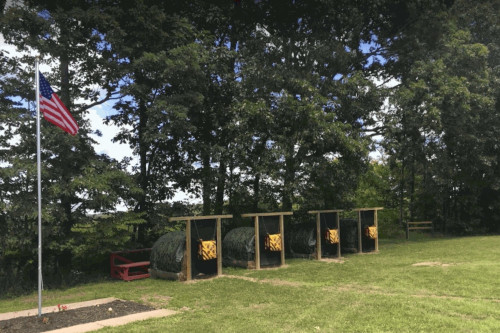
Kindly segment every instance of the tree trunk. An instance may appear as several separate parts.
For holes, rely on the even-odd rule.
[[[404,179],[405,175],[404,168],[404,158],[401,164],[401,170],[400,189],[399,207],[400,215],[400,225],[403,226],[404,224],[403,217],[404,219],[404,212],[403,208],[404,200],[404,191],[405,183]]]
[[[137,212],[147,212],[147,195],[148,187],[147,164],[147,148],[148,146],[146,141],[145,143],[145,134],[147,127],[148,123],[148,119],[146,107],[145,103],[141,100],[139,103],[139,127],[138,125],[139,155],[140,170],[139,179],[139,184],[142,191],[139,198],[138,206],[136,209]],[[136,233],[137,237],[136,239],[139,243],[143,243],[145,240],[145,230],[147,226],[148,220],[145,225],[137,226]]]
[[[260,199],[260,178],[261,178],[259,173],[257,173],[254,178],[253,185],[254,198],[253,205],[253,210],[254,212],[258,212],[258,206]]]
[[[410,201],[409,206],[409,211],[410,219],[411,221],[415,221],[415,211],[414,213],[415,207],[414,208],[415,200],[415,196],[414,198],[415,190],[415,159],[413,155],[412,158],[411,164],[410,179],[410,190],[409,197]]]
[[[59,68],[61,77],[60,78],[60,85],[61,89],[59,93],[60,94],[60,98],[64,105],[69,109],[71,109],[70,87],[69,68],[69,61],[67,53],[63,53],[60,57],[60,63]],[[63,194],[61,198],[61,203],[64,213],[66,220],[63,227],[63,231],[65,236],[69,236],[73,223],[72,215],[71,213],[72,209],[71,204],[71,194],[67,195]],[[61,176],[61,182],[66,185],[70,183],[70,177],[66,171],[67,165],[63,169],[63,173]]]
[[[60,78],[60,89],[59,96],[64,105],[71,111],[72,106],[70,94],[69,60],[68,55],[64,52],[60,57],[60,63],[59,68],[61,77]],[[62,225],[63,237],[70,238],[72,228],[74,221],[72,214],[72,193],[64,194],[60,197],[61,204],[66,220]],[[64,249],[58,256],[56,260],[56,273],[61,274],[63,271],[68,270],[71,264],[71,251],[68,249]],[[71,165],[64,164],[61,177],[61,183],[68,187],[71,182],[71,173],[68,169]],[[64,149],[68,149],[71,147],[64,147]],[[68,153],[71,154],[70,150]]]
[[[294,164],[295,162],[293,157],[286,157],[285,160],[285,169],[284,182],[282,196],[282,207],[283,211],[288,211],[292,210],[293,200],[293,189],[295,178],[295,168]]]
[[[203,215],[209,215],[211,212],[211,172],[210,157],[207,152],[202,152],[202,173],[201,177],[202,185],[202,189],[203,211]]]
[[[223,157],[221,157],[221,159],[218,171],[217,187],[216,192],[215,205],[214,210],[215,214],[222,214],[224,203],[224,197],[226,178],[227,177],[226,170],[226,164],[224,160],[223,162]]]

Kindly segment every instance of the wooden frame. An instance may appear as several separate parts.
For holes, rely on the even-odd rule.
[[[406,239],[409,240],[409,232],[412,230],[432,230],[430,231],[434,232],[433,222],[431,221],[423,221],[419,222],[407,222],[406,225]],[[422,225],[427,225],[425,226],[420,226]]]
[[[221,220],[226,219],[233,218],[233,215],[213,215],[209,216],[196,216],[174,217],[169,218],[169,222],[180,221],[186,221],[186,227],[185,231],[186,235],[186,281],[192,280],[192,268],[191,233],[191,221],[196,220],[216,220],[216,235],[217,257],[217,276],[222,275],[222,253]]]
[[[112,278],[121,279],[127,281],[144,278],[150,277],[150,272],[149,274],[148,268],[150,264],[150,261],[144,261],[136,262],[124,256],[127,254],[145,252],[151,251],[151,248],[145,248],[143,249],[130,250],[116,251],[111,253],[110,258],[110,266],[111,270],[110,274]],[[117,264],[117,260],[118,261],[123,262]]]
[[[255,240],[254,239],[255,247],[255,269],[260,269],[260,249],[259,244],[260,246],[259,223],[259,217],[274,216],[279,216],[279,231],[281,235],[281,257],[280,259],[281,265],[285,265],[285,254],[284,231],[284,215],[293,215],[293,212],[276,212],[274,213],[250,213],[241,215],[242,218],[249,217],[254,218]]]
[[[322,244],[321,223],[321,214],[326,213],[335,213],[337,233],[338,231],[339,242],[337,248],[337,258],[341,258],[341,247],[340,240],[341,236],[340,231],[340,214],[344,210],[314,210],[312,211],[308,211],[309,214],[316,214],[316,259],[320,260],[322,257],[322,252],[321,248]]]
[[[361,219],[361,212],[364,211],[373,211],[374,213],[374,225],[377,229],[377,237],[375,240],[375,247],[374,251],[378,253],[378,213],[377,215],[378,210],[380,210],[385,209],[382,207],[375,207],[371,208],[357,208],[352,210],[358,212],[358,253],[362,253],[362,240]]]

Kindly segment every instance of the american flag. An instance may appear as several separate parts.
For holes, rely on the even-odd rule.
[[[43,114],[45,119],[72,135],[76,135],[79,128],[76,122],[66,107],[52,89],[50,85],[43,75],[39,73],[40,102],[40,110]]]

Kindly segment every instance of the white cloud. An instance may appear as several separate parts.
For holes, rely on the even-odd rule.
[[[112,124],[106,125],[103,118],[99,114],[107,105],[101,105],[93,108],[86,114],[85,118],[90,121],[92,131],[93,130],[98,130],[103,134],[100,137],[94,134],[90,135],[97,143],[94,147],[98,154],[105,154],[115,159],[120,161],[125,157],[132,157],[135,165],[138,161],[129,145],[117,142],[113,142],[113,139],[122,128]],[[124,128],[132,131],[130,126]]]

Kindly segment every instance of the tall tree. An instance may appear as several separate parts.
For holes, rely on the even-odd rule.
[[[8,249],[14,249],[15,242],[32,244],[26,247],[20,246],[13,253],[23,248],[26,255],[18,256],[18,263],[31,261],[34,255],[35,231],[37,213],[36,204],[36,150],[34,72],[34,53],[39,53],[43,65],[51,68],[46,76],[53,87],[78,122],[81,131],[75,136],[71,136],[47,122],[42,122],[42,170],[43,224],[45,263],[57,272],[69,268],[72,248],[67,241],[73,237],[72,227],[86,218],[87,211],[106,212],[114,209],[119,199],[127,199],[127,177],[123,167],[106,157],[96,155],[92,146],[94,142],[89,135],[93,133],[84,117],[89,108],[110,99],[117,84],[113,71],[102,56],[100,45],[101,39],[95,28],[96,21],[103,20],[102,14],[94,5],[84,1],[73,1],[64,4],[56,1],[17,2],[7,8],[0,20],[1,31],[7,43],[15,45],[21,56],[9,55],[7,63],[2,63],[4,72],[2,90],[7,99],[6,112],[2,112],[4,129],[0,134],[3,147],[1,173],[2,183],[1,198],[6,214],[8,232],[1,235],[10,238]],[[95,179],[100,176],[110,180],[107,184],[96,183]],[[21,225],[25,233],[17,232]]]
[[[116,114],[109,117],[109,121],[119,125],[129,125],[133,131],[124,130],[116,136],[115,140],[130,144],[139,160],[136,170],[137,183],[143,191],[137,197],[136,212],[141,213],[147,222],[139,231],[139,237],[142,242],[146,241],[146,229],[152,227],[153,215],[153,206],[173,197],[175,191],[173,186],[183,189],[187,188],[193,173],[192,160],[189,155],[190,135],[194,125],[187,121],[195,110],[202,110],[207,88],[204,67],[209,64],[202,35],[198,34],[191,23],[180,15],[188,4],[168,3],[160,3],[156,1],[120,1],[114,7],[108,8],[113,20],[107,23],[104,31],[108,45],[108,55],[113,55],[119,64],[123,82],[120,101],[115,104]],[[201,123],[211,120],[199,118]]]
[[[410,217],[430,217],[436,219],[445,230],[447,226],[456,231],[464,231],[488,225],[492,227],[495,223],[484,213],[488,210],[479,200],[485,192],[490,199],[496,191],[489,185],[496,183],[495,143],[497,139],[498,123],[494,116],[498,98],[495,92],[495,57],[491,57],[490,52],[497,50],[498,41],[491,32],[493,25],[475,24],[479,22],[495,22],[498,11],[498,2],[483,2],[480,18],[476,6],[468,6],[464,1],[457,1],[450,7],[435,1],[429,9],[433,11],[413,20],[402,30],[398,41],[388,47],[398,58],[399,66],[395,61],[388,67],[388,73],[398,73],[401,83],[394,96],[395,108],[387,138],[393,161],[400,179],[400,207],[408,200]],[[413,42],[420,43],[421,49],[412,51],[408,46]],[[430,29],[429,34],[418,33]],[[420,8],[420,13],[429,10]]]
[[[272,151],[269,156],[273,156],[276,170],[270,177],[279,188],[281,202],[284,209],[291,209],[299,194],[314,193],[313,188],[322,190],[315,200],[320,200],[322,205],[339,204],[341,190],[336,197],[331,195],[335,190],[344,189],[340,168],[348,168],[359,171],[367,150],[367,142],[363,138],[363,132],[370,122],[370,113],[378,108],[381,102],[379,94],[364,71],[367,61],[360,50],[363,39],[368,36],[370,11],[351,3],[336,4],[321,2],[283,2],[261,3],[262,21],[255,27],[242,52],[248,52],[248,57],[243,57],[242,84],[247,86],[245,104],[250,105],[250,117],[255,118],[255,110],[260,110],[260,121],[253,123],[269,126],[264,130],[257,127],[252,139],[267,141],[263,146],[257,142],[251,145],[259,149],[265,148]],[[338,177],[330,178],[327,182],[319,177],[321,169],[333,168],[327,165],[335,165]],[[321,187],[321,182],[333,185]]]

